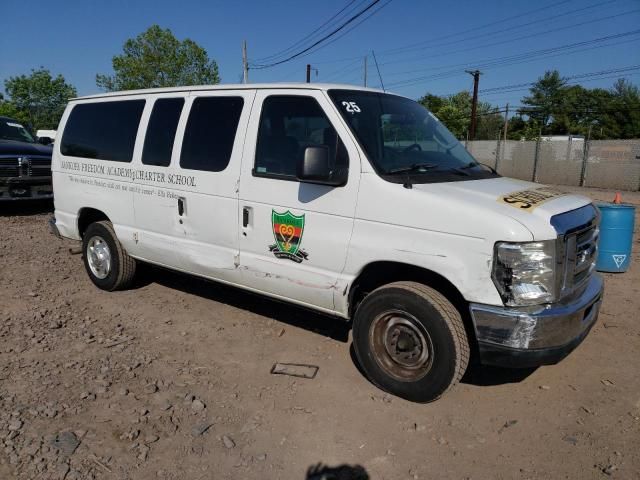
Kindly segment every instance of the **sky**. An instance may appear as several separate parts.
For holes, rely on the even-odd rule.
[[[239,83],[242,73],[241,44],[247,40],[251,82],[304,81],[307,62],[313,66],[312,81],[364,84],[364,56],[367,60],[368,86],[379,87],[382,81],[387,90],[417,99],[427,92],[444,96],[472,88],[472,78],[465,70],[480,69],[480,100],[499,106],[520,105],[522,96],[527,94],[527,82],[533,82],[547,70],[556,69],[564,76],[587,87],[609,87],[622,76],[640,85],[640,0],[455,0],[380,0],[373,7],[309,54],[270,68],[255,68],[287,57],[280,52],[295,54],[370,4],[374,0],[329,0],[319,1],[265,0],[224,1],[160,0],[73,0],[49,1],[0,0],[0,82],[42,66],[56,75],[61,74],[83,95],[100,92],[95,83],[95,75],[112,73],[111,58],[122,51],[122,44],[154,24],[170,29],[178,39],[190,38],[206,49],[209,56],[218,62],[222,83]],[[380,72],[379,76],[371,53],[375,52]],[[514,85],[512,89],[484,90]]]

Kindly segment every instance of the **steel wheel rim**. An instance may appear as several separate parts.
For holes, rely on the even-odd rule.
[[[97,279],[103,279],[107,277],[111,270],[111,253],[108,245],[102,237],[98,236],[92,236],[87,243],[86,255],[90,271]]]
[[[376,316],[370,327],[369,340],[375,360],[386,373],[398,381],[407,382],[414,382],[425,376],[431,368],[433,361],[433,344],[427,331],[417,318],[407,312],[399,310],[391,310]]]

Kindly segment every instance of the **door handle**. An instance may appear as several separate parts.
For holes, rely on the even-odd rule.
[[[249,209],[248,207],[244,207],[243,210],[243,227],[248,227],[249,223],[250,214]]]
[[[184,199],[182,198],[178,198],[178,210],[179,216],[183,216],[184,214]]]

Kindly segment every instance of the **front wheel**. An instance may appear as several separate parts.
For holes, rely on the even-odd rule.
[[[90,224],[83,236],[83,258],[86,270],[93,283],[102,290],[112,291],[127,288],[132,282],[136,268],[136,261],[128,255],[118,240],[111,223],[107,221],[101,221]]]
[[[437,399],[458,382],[465,372],[469,358],[469,345],[465,329],[459,312],[443,295],[431,288],[417,282],[395,282],[376,289],[365,298],[358,307],[353,322],[353,343],[356,356],[368,378],[381,389],[408,400],[418,402],[429,402]]]

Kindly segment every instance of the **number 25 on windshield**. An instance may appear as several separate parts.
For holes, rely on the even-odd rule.
[[[355,113],[359,113],[362,111],[361,110],[356,103],[357,102],[351,102],[343,101],[342,104],[345,108],[347,112],[354,114]]]

